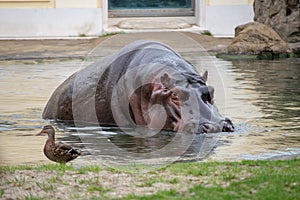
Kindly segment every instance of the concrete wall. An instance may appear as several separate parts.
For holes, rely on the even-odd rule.
[[[54,8],[55,6],[55,0],[0,0],[0,8]]]
[[[82,36],[84,35],[89,36],[102,35],[102,8],[88,8],[84,9],[72,8],[54,8],[56,9],[48,8],[30,8],[26,9],[14,8],[2,8],[0,11],[0,23],[1,27],[0,32],[0,38],[15,38],[38,37],[59,37]]]
[[[85,35],[90,36],[101,35],[104,29],[109,25],[107,15],[107,0],[0,0],[0,38],[48,37],[65,37]],[[196,16],[187,18],[187,22],[195,23],[203,29],[207,29],[215,36],[233,36],[235,26],[252,21],[253,21],[254,14],[252,6],[254,0],[196,0]]]
[[[205,0],[205,4],[208,6],[209,5],[252,5],[254,1],[255,0]]]
[[[205,7],[205,20],[203,26],[213,34],[214,36],[219,37],[233,37],[234,35],[234,28],[239,25],[249,22],[253,22],[254,15],[253,6],[251,5],[210,5]]]
[[[234,37],[234,30],[236,26],[249,22],[252,22],[254,17],[253,4],[254,0],[196,0],[199,6],[198,13],[196,13],[197,19],[197,24],[202,28],[210,31],[214,36],[219,37]]]
[[[56,8],[96,8],[101,7],[102,2],[100,1],[102,0],[55,0],[56,2]]]
[[[0,8],[100,8],[102,4],[102,1],[108,1],[106,0],[0,0]]]

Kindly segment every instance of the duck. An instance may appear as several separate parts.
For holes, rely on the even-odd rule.
[[[80,151],[64,143],[60,142],[55,142],[55,132],[54,128],[50,125],[45,125],[47,126],[44,126],[40,133],[37,134],[37,136],[48,135],[48,138],[44,146],[44,147],[43,151],[45,156],[50,160],[61,164],[65,164],[70,161],[75,159],[79,156],[81,155]]]

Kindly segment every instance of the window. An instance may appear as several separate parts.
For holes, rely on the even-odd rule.
[[[131,17],[138,16],[194,16],[194,0],[108,0],[108,8],[110,17],[128,17],[133,16]]]

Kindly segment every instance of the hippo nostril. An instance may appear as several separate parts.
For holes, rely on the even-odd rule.
[[[194,133],[199,134],[204,134],[208,133],[211,127],[210,128],[209,124],[203,123],[199,125],[198,130]]]
[[[234,131],[234,127],[232,121],[228,118],[226,116],[223,122],[223,126],[222,131],[225,132],[233,132]]]

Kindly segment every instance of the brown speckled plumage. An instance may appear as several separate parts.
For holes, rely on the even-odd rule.
[[[44,126],[42,130],[38,135],[42,135],[47,134],[48,136],[48,138],[44,147],[44,153],[46,157],[52,161],[65,164],[66,163],[76,158],[80,155],[80,152],[77,150],[68,145],[61,142],[59,142],[55,143],[55,131],[53,127],[49,125],[45,126]]]

